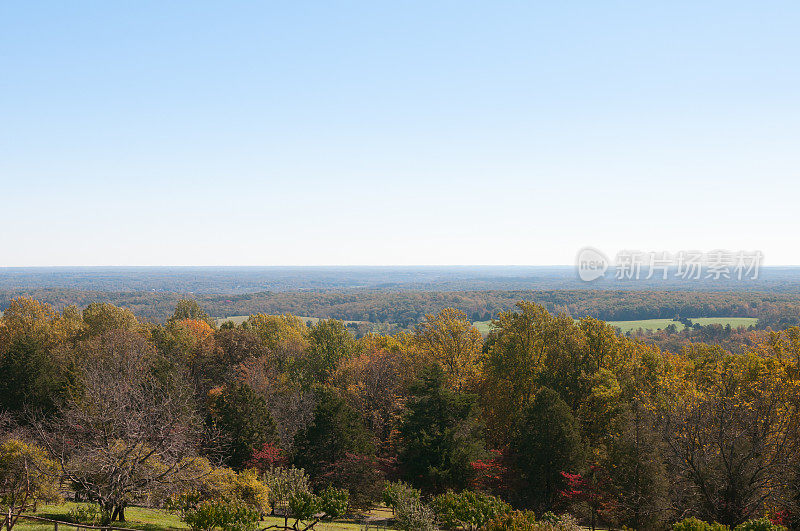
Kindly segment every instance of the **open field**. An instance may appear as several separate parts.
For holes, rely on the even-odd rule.
[[[646,330],[663,330],[671,324],[675,324],[679,331],[684,328],[682,323],[668,319],[649,319],[647,320],[617,321],[607,321],[611,325],[620,328],[623,333],[636,330],[640,328]],[[718,324],[725,326],[729,324],[733,329],[742,326],[747,327],[755,325],[757,321],[757,318],[739,317],[702,317],[700,318],[691,318],[692,323],[704,326],[712,324]]]
[[[238,316],[233,316],[221,318],[216,318],[215,322],[218,327],[226,321],[230,321],[237,325],[239,325],[250,317],[249,315],[236,315]],[[321,318],[305,316],[295,316],[304,321],[308,325],[313,325],[320,321]],[[358,321],[344,320],[342,321],[345,325],[352,324],[356,324],[369,323],[365,321]]]
[[[630,320],[631,321],[608,321],[608,324],[620,328],[623,333],[640,329],[653,331],[666,329],[670,324],[674,324],[678,330],[682,330],[684,327],[683,323],[666,318],[664,319]]]
[[[163,510],[138,507],[129,507],[125,510],[127,522],[114,522],[112,526],[144,531],[155,531],[189,529],[187,525],[175,514]],[[66,521],[70,510],[80,504],[69,502],[61,505],[42,505],[34,515],[54,520]],[[336,522],[321,522],[314,528],[319,531],[362,531],[366,528],[361,521],[340,521]],[[19,531],[53,531],[53,525],[45,522],[38,522],[21,518],[13,528]],[[378,508],[368,515],[372,518],[386,518],[391,516],[391,512],[384,508]],[[283,518],[268,517],[258,525],[262,529],[270,525],[283,522]],[[75,531],[69,524],[58,526],[60,530]]]
[[[479,321],[473,322],[473,326],[484,336],[490,332],[491,328],[491,320],[485,321]]]
[[[682,330],[685,326],[680,322],[669,319],[648,319],[646,320],[616,321],[606,321],[611,325],[620,328],[623,333],[636,330],[640,328],[646,330],[662,330],[671,324],[675,324],[678,330]],[[705,326],[712,324],[719,324],[723,326],[729,324],[733,329],[742,326],[747,327],[755,325],[758,319],[747,317],[703,317],[699,318],[692,318],[691,322]],[[491,321],[477,321],[472,324],[484,335],[488,334],[491,329]]]
[[[724,326],[728,324],[733,328],[736,328],[742,326],[748,327],[756,324],[758,320],[757,318],[742,317],[711,317],[709,318],[699,318],[691,319],[692,322],[699,324],[702,326],[706,326],[710,324],[720,324]]]

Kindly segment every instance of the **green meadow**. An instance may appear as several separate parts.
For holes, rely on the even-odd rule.
[[[675,324],[678,330],[682,330],[685,326],[680,322],[669,319],[649,319],[647,320],[613,321],[607,321],[611,325],[620,328],[623,333],[640,329],[653,331],[666,329],[670,324]],[[702,317],[700,318],[690,318],[691,322],[702,326],[706,326],[712,324],[718,324],[725,326],[729,324],[733,329],[741,326],[748,327],[756,324],[758,318],[738,317]]]
[[[238,326],[243,322],[248,320],[249,315],[239,315],[237,316],[233,316],[221,318],[216,318],[215,322],[218,327],[222,325],[225,322],[229,321]],[[307,324],[314,325],[318,323],[321,319],[316,317],[302,316],[295,316]],[[365,323],[365,321],[351,321],[345,320],[342,321],[345,325],[350,324],[358,324]]]
[[[130,506],[125,510],[127,522],[114,522],[112,527],[117,527],[141,531],[189,530],[187,524],[183,522],[177,514],[162,510]],[[384,519],[392,518],[391,511],[382,506],[376,508],[367,515],[351,520],[343,520],[328,522],[320,522],[313,528],[317,531],[364,531],[366,521],[380,522],[380,529],[392,529],[384,527]],[[41,505],[36,513],[26,513],[49,519],[65,522],[69,520],[69,511],[81,504],[69,502],[59,505]],[[53,531],[53,523],[29,520],[21,518],[13,528],[16,531]],[[268,516],[257,525],[261,529],[274,524],[283,523],[283,518]],[[67,523],[59,526],[59,530],[77,531],[72,524]],[[369,526],[374,529],[375,522]]]
[[[680,322],[669,319],[647,319],[645,320],[613,321],[607,321],[611,326],[619,327],[623,333],[640,329],[653,331],[666,329],[670,324],[675,324],[678,330],[682,330],[685,326]],[[712,324],[718,324],[725,326],[729,324],[733,329],[742,326],[747,327],[754,326],[758,319],[747,317],[701,317],[691,319],[692,323],[699,324],[705,326]],[[477,321],[472,324],[484,335],[487,335],[491,329],[491,321]]]

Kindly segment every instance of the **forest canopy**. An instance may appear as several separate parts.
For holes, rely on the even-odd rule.
[[[543,305],[525,301],[497,314],[485,339],[474,329],[469,315],[454,307],[426,315],[420,324],[392,335],[369,334],[357,340],[341,321],[322,320],[310,326],[292,315],[254,314],[239,325],[229,322],[218,328],[198,301],[180,300],[170,317],[158,324],[137,319],[131,311],[105,302],[59,310],[33,298],[12,299],[0,320],[0,407],[4,419],[1,436],[14,448],[29,448],[47,471],[77,494],[98,502],[110,519],[124,519],[126,506],[141,504],[178,508],[189,519],[202,517],[215,496],[232,496],[258,514],[289,506],[311,518],[311,510],[332,516],[346,510],[365,510],[385,498],[386,481],[395,482],[390,500],[411,493],[425,508],[413,505],[416,517],[438,511],[453,522],[455,506],[483,504],[492,516],[514,509],[536,513],[569,512],[585,523],[658,530],[689,516],[733,526],[761,516],[795,526],[800,520],[800,328],[755,333],[749,345],[738,352],[697,342],[675,353],[623,336],[601,320],[552,313]],[[241,492],[258,492],[264,487],[264,497],[241,500]],[[42,479],[41,492],[52,493],[52,486]]]

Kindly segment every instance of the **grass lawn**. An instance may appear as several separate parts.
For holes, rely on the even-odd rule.
[[[141,530],[154,531],[169,529],[189,529],[178,516],[167,511],[137,507],[128,507],[125,511],[127,522],[114,522],[114,527],[122,527]],[[66,521],[70,510],[81,504],[71,502],[60,505],[44,505],[39,507],[35,515],[53,520]],[[21,518],[14,527],[15,530],[24,531],[52,531],[53,525],[49,523],[26,520]],[[59,531],[63,528],[72,529],[61,525]]]
[[[163,510],[138,507],[127,507],[125,513],[127,522],[114,522],[113,527],[121,527],[144,531],[182,530],[188,529],[187,525],[181,521],[178,515]],[[34,515],[50,519],[65,521],[70,510],[79,504],[69,502],[62,505],[42,505]],[[321,531],[364,531],[364,525],[359,521],[339,521],[337,522],[321,522],[314,528]],[[28,520],[21,518],[14,527],[15,530],[24,531],[53,531],[53,524]],[[266,526],[283,522],[283,518],[268,517],[258,525],[262,529]],[[380,508],[371,512],[370,516],[380,518],[390,516],[391,512],[386,509]],[[74,531],[74,528],[68,525],[59,525],[59,531]]]

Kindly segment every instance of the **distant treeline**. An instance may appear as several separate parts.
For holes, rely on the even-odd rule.
[[[667,280],[656,274],[650,278],[645,268],[637,280],[618,280],[611,269],[605,276],[588,284],[578,278],[574,267],[562,266],[545,267],[527,266],[365,266],[310,267],[50,267],[0,268],[0,291],[20,289],[31,290],[50,288],[84,291],[100,291],[126,293],[147,291],[223,295],[228,294],[346,290],[354,289],[386,292],[417,291],[439,292],[454,291],[548,291],[556,290],[693,291],[703,292],[710,291],[800,293],[800,267],[767,267],[759,269],[758,279],[740,280],[734,275],[717,278],[679,279],[672,270]]]
[[[730,316],[760,318],[759,327],[783,328],[797,324],[800,313],[800,295],[784,293],[745,292],[566,290],[528,291],[391,291],[350,289],[295,292],[272,292],[229,294],[199,294],[194,297],[214,318],[238,315],[291,313],[296,315],[378,323],[395,323],[403,329],[422,321],[425,315],[449,307],[461,310],[473,321],[489,320],[499,312],[513,308],[516,302],[524,300],[539,303],[553,313],[565,313],[576,318],[589,316],[605,320],[630,320],[679,317],[684,318]],[[171,315],[176,303],[188,295],[169,292],[113,292],[58,289],[0,290],[0,309],[7,308],[10,299],[26,294],[61,309],[71,304],[82,308],[93,302],[107,302],[130,309],[139,319],[162,323]]]

